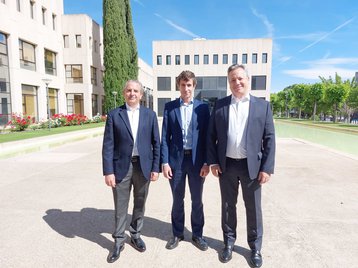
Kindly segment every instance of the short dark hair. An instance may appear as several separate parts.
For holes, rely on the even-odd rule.
[[[227,73],[228,74],[233,71],[240,68],[240,69],[244,70],[245,73],[248,78],[249,76],[248,71],[245,66],[246,65],[238,64],[234,64],[232,65],[228,68]]]
[[[197,82],[196,78],[194,73],[188,70],[184,70],[186,71],[182,71],[176,79],[177,86],[179,87],[180,82],[181,80],[188,81],[191,79],[193,80],[193,85],[196,86]]]

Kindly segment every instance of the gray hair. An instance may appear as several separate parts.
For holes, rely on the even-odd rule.
[[[129,83],[135,83],[139,85],[140,86],[140,90],[143,95],[144,93],[144,89],[142,83],[138,80],[130,80],[126,81],[126,82],[123,88],[123,92],[125,91]]]
[[[232,65],[228,68],[227,73],[228,74],[233,71],[237,69],[242,69],[245,73],[248,78],[249,76],[249,75],[248,71],[245,66],[246,65],[238,64],[234,64]]]

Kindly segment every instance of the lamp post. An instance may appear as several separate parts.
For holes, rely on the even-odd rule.
[[[49,95],[49,91],[48,86],[51,81],[51,79],[46,78],[41,80],[46,84],[47,100],[47,105],[48,121],[48,126],[50,132],[51,129],[50,114],[50,110]]]
[[[112,91],[112,93],[114,97],[114,108],[116,108],[116,97],[118,93],[117,91]]]

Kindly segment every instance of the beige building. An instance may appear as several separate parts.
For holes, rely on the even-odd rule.
[[[154,109],[161,117],[164,109],[164,104],[169,101],[179,97],[179,93],[176,87],[175,79],[182,70],[190,70],[194,72],[198,81],[195,92],[195,98],[208,102],[211,106],[215,100],[228,95],[230,91],[226,76],[228,67],[233,63],[243,64],[247,66],[251,80],[251,93],[256,96],[269,100],[271,77],[272,47],[272,39],[242,39],[212,40],[199,39],[195,40],[173,41],[153,41],[153,69],[154,81],[153,102]]]

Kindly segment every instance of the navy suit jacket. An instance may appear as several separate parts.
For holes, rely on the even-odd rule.
[[[180,99],[179,98],[165,104],[163,119],[162,130],[161,153],[161,163],[168,163],[172,169],[181,169],[181,165],[184,157],[182,127],[182,123],[180,111]],[[191,122],[192,130],[192,159],[194,167],[200,171],[201,168],[206,161],[206,140],[208,123],[209,123],[210,112],[207,104],[199,100],[194,99],[193,104],[193,109]]]
[[[275,150],[275,135],[272,112],[268,101],[250,95],[250,100],[246,139],[247,149],[247,159],[249,175],[251,179],[256,179],[261,171],[271,174],[274,174]],[[208,164],[219,164],[222,172],[225,172],[226,166],[227,130],[228,132],[229,114],[229,108],[232,96],[231,95],[216,101],[210,120],[208,138]]]
[[[102,155],[103,165],[103,175],[115,174],[116,181],[119,182],[127,175],[131,160],[134,142],[126,107],[125,105],[108,112],[103,141]],[[140,106],[139,115],[139,122],[137,134],[137,146],[139,154],[141,170],[146,179],[150,179],[150,172],[159,172],[160,158],[160,138],[157,118],[155,112],[145,107]]]

